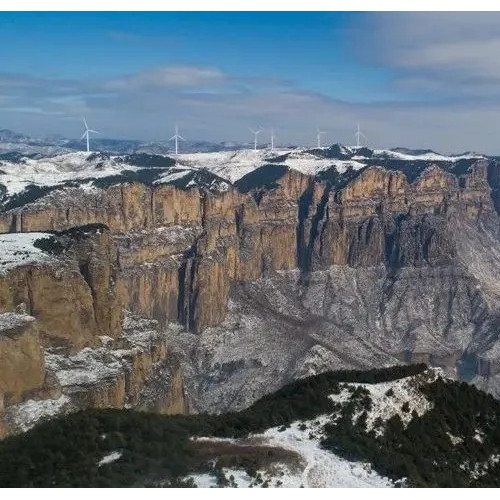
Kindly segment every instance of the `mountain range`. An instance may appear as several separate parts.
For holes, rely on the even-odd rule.
[[[145,444],[160,426],[170,436],[170,425],[193,425],[182,437],[241,438],[237,423],[255,406],[284,392],[299,397],[298,409],[279,407],[274,419],[257,428],[275,448],[313,433],[311,446],[295,450],[296,470],[312,456],[343,468],[350,459],[357,475],[373,485],[430,485],[494,483],[498,450],[496,398],[500,393],[500,167],[496,158],[476,153],[444,155],[428,150],[354,148],[336,144],[322,148],[239,149],[171,155],[142,152],[25,152],[13,149],[0,155],[0,435],[6,438],[0,461],[28,436],[38,436],[42,450],[54,418],[60,428],[82,417],[89,436],[97,435],[95,425],[117,432],[109,446],[87,445],[104,453],[77,458],[92,464],[86,484],[99,480],[113,485],[113,474],[123,475],[132,454],[143,457],[153,451],[133,448],[136,438],[113,427],[117,422],[143,424]],[[394,416],[390,393],[401,390],[396,387],[340,389],[335,382],[350,383],[349,373],[405,365],[394,381],[425,371],[424,362],[433,373],[425,402],[417,392],[403,394],[397,403],[400,422]],[[231,464],[216,445],[223,471],[184,466],[164,480],[209,484],[215,480],[254,485],[257,472],[276,487],[279,477],[265,477],[264,469]],[[408,449],[397,465],[389,456],[428,426],[439,428],[439,438],[450,464],[436,475],[429,464],[418,461],[421,450]],[[313,413],[300,414],[304,380],[310,380],[319,402]],[[395,439],[383,440],[373,426],[366,391]],[[424,413],[443,396],[449,404],[428,422]],[[456,396],[471,407],[460,418],[451,400]],[[212,427],[197,427],[199,414],[215,415]],[[339,404],[340,420],[334,418],[322,395]],[[471,420],[483,406],[492,416],[488,422]],[[289,484],[297,484],[306,476],[287,470]],[[348,378],[325,382],[320,374],[334,372]],[[162,463],[145,460],[146,476]],[[216,422],[230,422],[231,433],[219,430]],[[41,470],[40,485],[56,476]],[[3,140],[15,144],[14,136],[3,133]],[[59,484],[69,484],[67,476],[57,476]],[[432,458],[441,462],[440,444]],[[240,450],[249,443],[228,443]],[[375,467],[375,475],[368,474],[367,462]],[[183,416],[173,419],[150,414]]]

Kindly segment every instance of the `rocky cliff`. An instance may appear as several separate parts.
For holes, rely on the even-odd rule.
[[[481,159],[464,172],[430,166],[414,178],[402,170],[371,166],[343,175],[310,176],[278,165],[264,166],[244,176],[223,192],[164,184],[123,183],[100,189],[69,188],[53,191],[40,199],[0,214],[0,231],[8,235],[36,231],[53,232],[34,245],[51,259],[6,266],[0,277],[0,311],[10,313],[20,309],[35,319],[36,332],[0,351],[13,362],[4,369],[0,364],[0,392],[10,395],[3,411],[14,430],[21,417],[14,417],[48,373],[56,379],[65,408],[87,406],[126,406],[172,412],[215,411],[245,406],[255,398],[299,376],[331,368],[379,366],[396,360],[429,362],[496,392],[500,389],[497,325],[500,314],[500,292],[495,277],[500,275],[500,226],[497,211],[498,165]],[[23,389],[14,389],[12,372],[25,370],[11,350],[26,349],[25,342],[41,346],[39,355],[21,361],[34,365]],[[141,321],[154,321],[156,326],[146,345],[134,338]],[[101,375],[81,381],[75,374],[93,365]]]

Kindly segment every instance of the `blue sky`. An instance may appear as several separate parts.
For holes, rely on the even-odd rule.
[[[349,28],[364,16],[358,13],[251,13],[70,13],[5,13],[0,16],[0,42],[15,49],[4,54],[4,64],[14,73],[35,73],[39,76],[63,78],[106,78],[140,71],[152,67],[170,65],[217,67],[228,73],[244,76],[295,81],[299,85],[339,98],[369,100],[382,98],[385,94],[383,87],[387,71],[383,68],[370,68],[358,62],[349,49],[350,40]]]
[[[74,137],[79,135],[81,116],[85,115],[91,125],[111,137],[158,139],[167,136],[176,121],[192,139],[225,140],[247,140],[249,126],[276,127],[283,142],[307,143],[313,141],[316,127],[326,128],[331,142],[350,142],[356,121],[360,121],[371,145],[383,147],[401,145],[434,147],[441,150],[478,149],[499,152],[495,142],[473,134],[482,123],[500,134],[496,118],[500,103],[500,66],[497,55],[500,48],[500,17],[496,14],[292,13],[0,13],[0,42],[2,49],[0,72],[0,128],[10,128],[36,135],[57,133]]]

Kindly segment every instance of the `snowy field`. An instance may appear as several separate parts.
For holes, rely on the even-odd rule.
[[[351,395],[349,388],[354,388],[361,387],[368,390],[372,404],[371,408],[367,413],[366,427],[368,431],[374,429],[376,420],[381,418],[384,422],[398,414],[405,426],[411,421],[414,410],[420,417],[432,408],[432,405],[426,398],[419,388],[418,380],[419,376],[414,377],[409,377],[394,381],[375,384],[361,384],[347,383],[341,384],[342,389],[340,394],[329,396],[335,402],[344,403],[348,401]],[[425,372],[426,376],[429,381],[434,381],[439,374],[443,374],[442,370],[438,369],[432,369]],[[355,421],[361,412],[356,414],[352,417]],[[376,433],[380,434],[379,430],[375,429]]]
[[[10,270],[23,265],[33,264],[48,263],[52,261],[53,257],[34,246],[33,243],[38,239],[51,236],[49,233],[31,232],[33,233],[16,233],[0,234],[0,275]]]

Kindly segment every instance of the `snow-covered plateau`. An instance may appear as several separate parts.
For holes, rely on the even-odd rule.
[[[432,163],[455,163],[462,160],[468,161],[483,158],[482,155],[471,153],[447,156],[436,153],[411,154],[388,150],[369,150],[365,148],[359,149],[336,145],[329,148],[303,149],[260,149],[256,150],[250,149],[204,153],[182,153],[170,156],[152,155],[129,155],[121,156],[102,153],[70,152],[44,158],[19,157],[11,160],[0,158],[0,198],[4,188],[4,197],[10,197],[22,192],[29,186],[50,187],[80,186],[85,189],[92,189],[94,179],[107,178],[128,172],[136,172],[145,168],[144,160],[150,157],[161,163],[163,157],[165,166],[171,159],[169,167],[154,167],[159,169],[156,183],[170,183],[189,176],[200,170],[208,172],[220,179],[217,189],[223,191],[229,186],[259,167],[279,164],[308,175],[314,175],[333,168],[341,175],[348,169],[359,170],[368,165],[377,165],[381,166],[390,161]],[[195,178],[186,183],[190,186],[198,185],[199,181]]]

